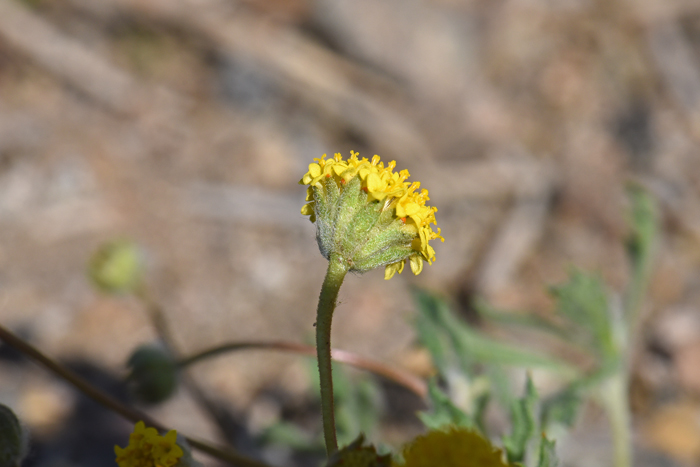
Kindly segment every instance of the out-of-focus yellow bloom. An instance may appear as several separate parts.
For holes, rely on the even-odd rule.
[[[144,422],[140,421],[135,426],[134,430],[129,439],[129,444],[124,448],[115,445],[116,461],[119,467],[171,467],[176,466],[184,453],[181,447],[176,444],[177,434],[175,430],[171,430],[164,436],[160,436],[155,428],[146,428]]]
[[[436,224],[435,214],[437,208],[425,205],[429,199],[428,191],[424,189],[419,191],[420,182],[406,182],[410,175],[407,170],[394,172],[396,162],[392,161],[385,167],[379,156],[374,156],[371,161],[365,158],[360,159],[357,152],[351,151],[351,157],[346,160],[337,152],[332,159],[327,159],[325,155],[308,166],[308,171],[298,183],[310,186],[307,190],[306,204],[302,207],[302,214],[310,216],[311,222],[316,222],[319,216],[332,214],[336,218],[323,220],[324,229],[319,236],[319,244],[324,255],[343,240],[335,238],[337,220],[345,221],[343,213],[339,213],[335,208],[341,205],[344,191],[350,186],[354,188],[357,184],[350,184],[356,177],[360,179],[359,188],[366,196],[361,202],[377,204],[376,217],[388,226],[394,221],[398,223],[391,227],[401,230],[407,241],[407,254],[395,257],[388,262],[384,261],[386,279],[391,278],[396,272],[401,273],[406,263],[410,263],[412,273],[419,274],[422,270],[424,260],[431,264],[435,257],[435,252],[429,242],[435,239],[444,240],[438,228],[436,233],[432,228],[432,224]],[[344,208],[356,210],[346,215],[352,218],[349,222],[361,223],[366,220],[361,218],[368,210],[359,209],[356,204],[346,204]],[[360,239],[366,243],[370,243],[370,237]],[[352,252],[358,251],[359,247],[351,247]],[[331,225],[332,233],[328,231],[327,225]],[[386,218],[387,211],[391,216]]]
[[[403,453],[404,463],[392,466],[394,467],[515,467],[503,461],[504,457],[503,452],[477,433],[469,429],[452,427],[446,431],[438,430],[432,431],[423,436],[419,436],[405,447]]]

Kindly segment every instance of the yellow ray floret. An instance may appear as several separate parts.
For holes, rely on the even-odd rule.
[[[116,462],[119,467],[172,467],[176,465],[184,454],[183,450],[176,443],[177,434],[175,430],[171,430],[164,436],[160,436],[155,428],[146,428],[144,422],[141,421],[136,424],[133,432],[130,436],[128,445],[124,448],[115,445]]]
[[[376,154],[371,161],[366,158],[359,158],[357,152],[351,151],[351,156],[345,161],[338,152],[329,160],[325,154],[307,167],[308,171],[298,183],[308,185],[306,203],[301,210],[302,214],[310,216],[310,221],[315,222],[315,210],[314,187],[321,188],[322,184],[332,179],[342,192],[349,181],[358,176],[361,181],[361,189],[366,192],[368,201],[383,201],[385,208],[392,209],[395,219],[399,219],[410,229],[414,229],[416,237],[410,246],[415,253],[408,258],[385,266],[385,278],[389,280],[396,272],[401,273],[405,264],[409,263],[414,274],[419,274],[422,270],[424,260],[431,264],[435,257],[434,249],[429,245],[430,240],[438,239],[444,241],[439,228],[436,233],[431,226],[436,223],[435,214],[437,208],[425,205],[429,198],[427,190],[423,189],[419,191],[420,183],[406,181],[410,175],[406,169],[395,173],[396,162],[392,161],[386,167]]]

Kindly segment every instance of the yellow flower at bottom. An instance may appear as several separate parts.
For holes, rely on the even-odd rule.
[[[164,436],[160,436],[155,428],[146,428],[144,422],[140,421],[135,426],[134,430],[129,439],[129,444],[124,448],[115,445],[116,462],[119,467],[172,467],[176,465],[184,453],[181,447],[176,444],[177,434],[175,430],[171,430]]]
[[[495,447],[486,439],[474,431],[463,428],[452,427],[446,431],[436,430],[415,439],[405,447],[403,453],[405,463],[392,466],[395,467],[510,467],[503,460],[504,456],[501,450]]]

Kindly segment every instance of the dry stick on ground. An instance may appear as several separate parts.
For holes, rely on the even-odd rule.
[[[116,15],[123,13],[177,26],[197,36],[207,38],[225,54],[236,57],[245,57],[262,66],[284,88],[302,97],[322,114],[329,115],[366,135],[378,152],[384,149],[405,159],[418,158],[426,171],[443,183],[434,187],[434,196],[444,201],[465,198],[499,198],[513,190],[524,176],[541,169],[537,161],[491,161],[471,163],[468,167],[440,167],[432,160],[427,144],[408,120],[400,115],[392,103],[406,99],[399,96],[384,99],[388,85],[376,76],[287,28],[270,25],[257,16],[239,9],[233,18],[226,20],[181,1],[147,2],[132,0],[104,0],[97,9],[94,3],[74,0],[72,5],[98,15]],[[132,75],[116,66],[78,41],[67,36],[27,8],[12,0],[0,0],[0,38],[63,81],[82,92],[107,109],[118,114],[139,117],[146,122],[183,119],[188,100],[168,90],[145,85]]]
[[[700,138],[700,63],[696,60],[693,48],[681,27],[676,21],[666,21],[661,23],[649,26],[647,33],[651,55],[664,85],[680,110],[688,121],[691,132],[696,138]]]
[[[14,0],[0,0],[0,39],[40,67],[46,70],[59,80],[86,96],[103,108],[114,114],[136,120],[146,125],[161,124],[165,121],[171,124],[183,116],[183,111],[189,104],[188,100],[166,88],[147,85],[131,74],[115,65],[87,46],[63,33],[25,6]]]
[[[516,186],[516,199],[513,206],[504,221],[500,223],[498,231],[493,239],[478,271],[476,280],[478,289],[488,298],[510,284],[518,268],[540,238],[544,229],[549,209],[550,200],[554,187],[554,178],[553,171],[550,166],[548,170],[531,173],[529,178],[523,178],[520,185]]]
[[[185,0],[160,1],[124,0],[105,0],[99,5],[79,0],[71,0],[74,7],[93,12],[97,15],[122,15],[145,18],[189,32],[192,36],[205,38],[225,55],[250,61],[266,72],[281,88],[303,98],[305,102],[322,114],[365,136],[376,151],[409,158],[419,159],[422,163],[431,164],[430,149],[417,127],[403,115],[411,110],[406,98],[396,91],[397,86],[323,47],[288,27],[273,23],[239,5],[233,14],[227,15],[214,8],[203,7],[198,3]]]
[[[66,368],[0,325],[0,340],[32,359],[72,385],[90,398],[134,423],[140,421],[161,431],[166,431],[165,427],[146,414],[125,405],[109,395],[96,388],[73,372]],[[241,467],[269,467],[268,464],[251,459],[241,455],[228,448],[219,448],[197,439],[186,437],[187,441],[192,447],[216,458],[227,462],[231,465]]]
[[[0,0],[0,38],[4,39],[9,45],[30,58],[37,65],[46,69],[66,83],[113,111],[124,114],[132,114],[139,99],[143,97],[143,92],[133,78],[107,62],[103,58],[80,43],[67,37],[46,21],[15,0]]]

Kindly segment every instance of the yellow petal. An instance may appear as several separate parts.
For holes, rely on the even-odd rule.
[[[170,442],[168,443],[174,444],[176,443],[177,435],[177,431],[175,430],[170,430],[164,437],[165,441]]]
[[[382,180],[378,174],[374,173],[369,173],[366,180],[367,186],[368,191],[372,193],[381,191],[387,186]]]
[[[406,262],[402,260],[394,264],[398,264],[398,273],[401,274],[404,268],[405,263]]]
[[[308,176],[309,174],[312,178],[316,178],[322,174],[322,170],[319,164],[315,163],[311,163],[308,167]]]
[[[339,176],[347,169],[347,165],[343,163],[338,163],[333,165],[332,169],[335,174],[335,175]]]
[[[423,268],[423,260],[420,256],[416,255],[414,255],[410,257],[410,264],[412,272],[416,275],[420,274]]]
[[[420,206],[415,203],[410,202],[402,205],[401,202],[397,208],[396,212],[398,217],[406,217],[413,216],[420,211]]]
[[[385,267],[385,280],[388,280],[392,278],[397,271],[397,263],[393,263],[388,265]]]
[[[301,213],[304,215],[310,215],[314,214],[314,203],[312,202],[304,205],[301,209]]]

